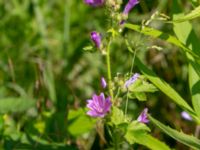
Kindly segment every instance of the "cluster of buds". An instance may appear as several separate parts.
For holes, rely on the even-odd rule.
[[[113,9],[114,11],[118,11],[119,10],[122,3],[122,0],[107,0],[106,4],[108,7]]]
[[[139,1],[137,0],[129,0],[129,1],[126,5],[122,13],[121,14],[117,13],[114,13],[119,10],[122,3],[122,0],[107,0],[106,3],[106,4],[108,7],[109,8],[114,8],[114,10],[115,11],[111,12],[111,17],[116,19],[117,21],[120,25],[124,24],[126,19],[127,19],[129,13],[133,7],[139,3]],[[102,38],[101,34],[95,31],[91,32],[91,39],[95,45],[96,48],[101,49],[102,47]],[[93,7],[97,7],[101,6],[105,4],[105,0],[84,0],[84,2],[88,5],[92,6]]]

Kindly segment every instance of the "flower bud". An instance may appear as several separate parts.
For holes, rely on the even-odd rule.
[[[129,0],[129,1],[126,5],[124,9],[123,14],[129,15],[128,14],[133,7],[139,3],[139,1],[137,0]]]
[[[92,34],[89,36],[91,36],[91,40],[92,40],[97,48],[100,48],[101,46],[101,36],[98,32],[94,31],[90,33]]]

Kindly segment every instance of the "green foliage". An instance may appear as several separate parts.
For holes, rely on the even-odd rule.
[[[187,111],[194,117],[198,124],[200,121],[197,117],[194,111],[186,102],[180,95],[163,80],[162,80],[156,76],[156,74],[145,66],[139,59],[139,58],[136,57],[135,59],[135,63],[146,77],[158,88],[168,96],[176,103]],[[153,36],[158,37],[158,35],[162,32],[154,30],[152,31],[154,32],[147,32],[151,30],[152,29],[148,29],[148,31],[142,31],[142,33]],[[139,31],[137,27],[138,26],[128,24],[127,27],[134,30]],[[174,37],[172,37],[170,38],[176,39],[177,42],[182,45],[181,42]],[[190,49],[190,54],[194,54],[191,51]],[[167,39],[168,42],[172,41],[168,39]]]
[[[44,83],[47,89],[48,89],[50,100],[55,104],[57,101],[55,86],[55,83],[54,78],[52,65],[50,61],[47,61],[46,66],[43,73],[44,79]]]
[[[134,92],[156,92],[157,90],[157,89],[154,85],[149,83],[146,81],[138,79],[138,80],[135,81],[134,84],[130,85],[129,87],[129,91]]]
[[[2,114],[7,113],[22,112],[27,110],[33,107],[35,107],[36,101],[30,98],[20,97],[8,97],[6,98],[1,98],[0,101],[0,113]]]
[[[179,47],[185,52],[186,52],[190,53],[193,57],[198,58],[199,58],[199,55],[195,54],[192,50],[187,47],[182,43],[175,37],[171,35],[155,29],[143,26],[143,27],[138,26],[140,25],[129,24],[125,24],[125,27],[130,29],[141,33],[147,35],[151,36],[155,38],[159,38],[170,43],[175,45]]]
[[[194,149],[200,149],[200,139],[199,141],[196,137],[189,135],[185,134],[182,132],[178,132],[178,131],[171,128],[163,124],[157,120],[155,119],[151,116],[149,116],[150,119],[153,124],[154,124],[164,132],[173,138],[186,145]]]
[[[127,131],[125,135],[126,140],[130,143],[133,144],[133,143],[137,143],[145,146],[153,150],[161,150],[159,149],[165,150],[169,150],[171,149],[162,142],[153,137],[146,132],[149,132],[150,130],[145,124],[137,122],[138,121],[133,121],[135,122],[131,122],[128,126]]]
[[[86,115],[86,112],[82,109],[78,109],[80,110],[70,110],[68,116],[68,121],[69,125],[68,126],[68,130],[70,134],[77,137],[78,136],[83,135],[81,134],[86,133],[92,130],[93,129],[94,129],[96,121],[97,120],[93,119]]]
[[[85,51],[93,52],[94,51],[94,47],[90,46],[87,46],[82,49]]]
[[[158,92],[154,94],[148,94],[160,90],[168,96],[183,109],[190,113],[197,123],[200,123],[199,82],[200,73],[199,32],[199,0],[181,1],[174,1],[169,6],[167,0],[159,1],[141,1],[129,14],[127,22],[134,22],[134,24],[125,24],[119,27],[121,16],[120,12],[116,17],[117,21],[112,22],[113,12],[111,17],[106,7],[89,7],[79,0],[66,0],[62,1],[44,0],[11,0],[9,1],[0,1],[0,40],[0,121],[0,149],[48,149],[104,149],[118,143],[120,148],[143,145],[150,149],[170,149],[165,144],[150,135],[150,129],[145,125],[132,120],[143,105],[150,106],[151,113],[165,114],[168,121],[177,122],[176,126],[185,127],[189,133],[193,132],[194,122],[187,123],[177,117],[172,119],[168,116],[179,116],[177,108],[170,105],[170,111],[165,113],[169,103],[165,101],[166,97]],[[86,101],[94,92],[98,93],[102,91],[108,96],[108,89],[100,89],[99,80],[102,75],[106,78],[106,66],[105,59],[107,40],[112,37],[110,50],[111,60],[111,81],[116,74],[120,82],[110,82],[116,101],[112,101],[114,106],[108,116],[100,121],[86,115],[85,105]],[[140,71],[145,74],[131,85],[128,92],[128,96],[146,102],[129,101],[127,108],[127,113],[124,113],[124,89],[120,88],[124,81],[123,75],[131,69],[130,73]],[[90,32],[95,30],[101,33],[103,42],[101,51],[93,47],[90,40]],[[151,13],[158,11],[164,16],[173,14],[173,21],[152,20]],[[198,145],[199,140],[192,138],[188,141],[183,134],[174,138],[188,145]],[[132,65],[132,56],[128,51],[123,39],[130,42],[129,50],[137,56],[135,61]],[[145,19],[151,19],[150,23],[143,26],[138,25]],[[189,91],[191,92],[193,109],[186,101],[190,99]],[[174,11],[177,13],[190,12],[185,15],[174,17]],[[174,149],[186,148],[179,144],[173,144]],[[190,89],[186,88],[188,72]],[[149,66],[156,74],[143,64],[146,60]],[[99,130],[98,126],[99,122],[106,125]],[[120,11],[121,12],[127,1],[123,1]],[[175,32],[176,37],[172,35],[172,25]],[[177,48],[184,54],[176,53]],[[160,138],[164,133],[157,132]],[[171,71],[174,66],[177,70],[175,72]],[[157,115],[158,120],[164,117]],[[111,128],[107,128],[107,120]],[[124,142],[124,134],[128,143]],[[173,60],[166,60],[172,56]],[[179,11],[179,7],[185,9]],[[173,84],[174,90],[170,85]],[[168,139],[163,138],[169,143]],[[167,75],[162,73],[166,71]],[[132,30],[138,32],[130,32]]]
[[[139,59],[140,58],[136,58],[135,62],[136,64],[140,69],[145,76],[159,89],[169,97],[182,108],[189,112],[192,116],[198,120],[196,117],[196,115],[193,110],[179,94],[168,84],[163,80],[162,80],[158,77],[157,77],[155,73],[146,67]]]
[[[197,7],[189,13],[183,16],[178,17],[172,20],[174,21],[171,22],[178,23],[186,21],[194,19],[198,17],[200,17],[200,6]]]
[[[128,120],[126,119],[122,110],[116,107],[113,107],[112,110],[111,122],[115,125],[119,125],[124,123],[127,122],[128,124]]]
[[[200,84],[199,86],[200,80],[200,76],[199,72],[200,70],[200,66],[196,63],[191,63],[195,61],[191,56],[190,54],[187,54],[187,57],[189,61],[188,69],[189,77],[189,82],[190,90],[192,97],[192,103],[195,111],[199,118],[200,118],[200,92],[197,91],[200,91]],[[200,44],[199,42],[195,42],[199,40],[198,39],[195,33],[193,27],[192,29],[192,24],[186,21],[190,19],[186,19],[185,22],[179,23],[175,23],[173,27],[175,33],[179,40],[185,44],[187,44],[190,49],[192,49],[192,51],[197,53],[200,54],[198,50],[199,50]],[[182,14],[178,3],[176,2],[174,2],[174,4],[173,11],[176,12],[173,16],[175,19],[183,16],[187,18],[187,17]],[[191,14],[195,13],[197,8],[194,11],[194,13],[192,10]],[[197,9],[199,9],[200,7]]]
[[[146,93],[150,92],[154,92],[158,90],[157,89],[153,84],[151,84],[144,80],[142,76],[139,77],[141,78],[139,78],[132,84],[128,87],[129,92],[128,93],[129,98],[133,99],[136,98],[140,101],[146,101],[147,99]]]

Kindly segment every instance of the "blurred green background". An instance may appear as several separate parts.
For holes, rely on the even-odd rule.
[[[86,122],[89,120],[79,108],[85,107],[86,99],[90,98],[93,93],[99,93],[101,90],[99,81],[102,76],[106,76],[106,65],[104,56],[99,52],[85,52],[82,48],[91,44],[90,37],[90,32],[94,30],[100,32],[104,35],[108,26],[109,21],[104,7],[92,8],[84,4],[82,0],[0,0],[0,115],[0,149],[86,149],[93,147],[93,149],[98,149],[99,141],[98,136],[92,129],[91,123]],[[130,41],[132,47],[137,48],[139,56],[162,78],[169,83],[191,104],[189,93],[187,77],[187,63],[184,54],[180,53],[178,48],[163,41],[144,36],[134,32],[130,32],[125,30],[122,34]],[[187,133],[193,133],[195,128],[193,123],[185,121],[180,117],[181,110],[164,95],[160,91],[154,94],[148,95],[148,102],[140,103],[135,100],[129,102],[129,114],[136,117],[140,110],[145,106],[149,107],[151,114],[156,117],[164,123],[168,124],[177,129],[181,129]],[[141,0],[140,2],[131,13],[128,20],[132,23],[141,24],[142,20],[147,20],[156,10],[171,16],[176,10],[173,6],[173,0]],[[111,52],[112,76],[113,78],[120,74],[124,75],[130,71],[133,56],[128,51],[123,41],[119,38],[114,41]],[[160,139],[165,141],[169,146],[183,150],[187,148],[174,140],[164,135],[157,129],[152,126],[154,135]],[[150,25],[167,33],[173,34],[172,29],[172,25],[162,23],[162,21],[154,21]],[[194,0],[192,1],[182,0],[180,5],[184,12],[191,10],[198,2]],[[200,19],[192,21],[194,29],[199,39],[200,37]],[[87,121],[72,122],[79,115],[83,115],[81,119]],[[72,110],[72,119],[68,121],[69,110]],[[157,50],[154,45],[162,47],[164,51]],[[79,123],[84,123],[85,128],[81,128]],[[139,71],[134,66],[134,72]],[[80,133],[75,131],[81,129]],[[81,134],[85,132],[86,130],[88,134]]]

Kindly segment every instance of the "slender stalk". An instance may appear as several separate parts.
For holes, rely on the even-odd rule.
[[[128,99],[129,89],[126,96],[125,111],[125,114],[124,112],[125,116],[125,120],[126,118],[128,105],[128,103],[129,97]]]
[[[130,71],[129,78],[130,78],[133,71],[134,63],[136,54],[136,50],[135,49],[132,61],[131,70]],[[129,98],[128,97],[129,93],[129,89],[126,96],[125,112],[125,119],[126,117],[127,111]]]
[[[118,97],[120,93],[120,88],[118,88],[117,93],[114,98],[116,100]]]
[[[67,51],[69,54],[69,47],[70,41],[69,43],[70,39],[70,17],[71,13],[70,15],[71,11],[71,1],[69,0],[65,0],[65,7],[64,22],[64,27],[63,42],[63,56],[66,57],[67,57]]]
[[[109,93],[111,97],[112,101],[113,99],[112,83],[111,71],[110,58],[110,50],[111,40],[109,40],[106,52],[106,56],[107,68],[107,73],[108,83]]]
[[[36,19],[38,26],[39,31],[43,42],[43,45],[45,49],[45,53],[48,54],[49,52],[49,46],[48,46],[49,44],[47,35],[46,24],[44,18],[44,17],[38,3],[39,3],[39,0],[32,0],[34,8],[34,11]]]
[[[15,77],[15,72],[13,62],[11,58],[9,56],[8,61],[9,67],[11,75],[12,81],[15,83],[16,82]]]
[[[198,139],[200,132],[200,125],[197,125],[196,128],[195,133],[195,137],[197,137]]]

